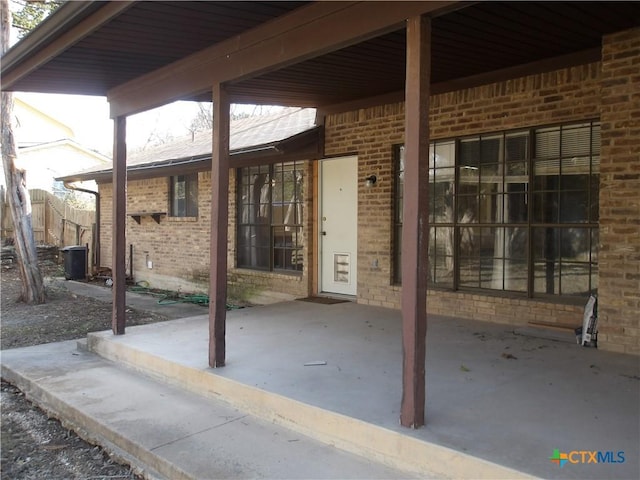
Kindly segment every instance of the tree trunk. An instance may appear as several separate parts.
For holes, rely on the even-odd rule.
[[[1,145],[3,165],[7,190],[7,198],[10,208],[14,226],[14,240],[22,282],[22,300],[27,303],[45,303],[45,292],[42,277],[38,267],[38,261],[32,225],[31,210],[31,204],[24,171],[16,168],[15,163],[17,155],[12,126],[13,98],[11,93],[1,92]],[[1,50],[2,54],[8,50],[11,16],[7,0],[1,0],[0,7],[1,21]]]

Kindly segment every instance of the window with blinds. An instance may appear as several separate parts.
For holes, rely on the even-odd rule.
[[[535,295],[586,295],[597,290],[598,202],[600,143],[600,126],[598,122],[581,123],[473,136],[432,142],[430,147],[429,170],[430,193],[429,198],[429,279],[431,287],[454,289],[486,289]],[[402,193],[403,147],[395,146],[394,256],[394,284],[401,282]]]
[[[532,205],[533,215],[531,226],[533,285],[534,294],[580,295],[597,290],[597,272],[600,142],[600,125],[595,122],[550,127],[534,130],[534,149],[532,161]]]

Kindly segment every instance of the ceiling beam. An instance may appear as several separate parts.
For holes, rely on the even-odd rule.
[[[11,90],[13,84],[33,72],[52,59],[61,54],[76,43],[108,22],[130,7],[135,2],[129,1],[109,2],[103,7],[88,16],[67,30],[65,25],[73,23],[78,17],[82,17],[89,10],[95,8],[94,2],[66,2],[45,22],[38,27],[14,48],[8,51],[2,58],[3,68],[1,83],[2,90]],[[58,37],[55,36],[60,30],[64,30],[63,34]]]
[[[213,84],[239,81],[271,71],[349,46],[404,27],[405,20],[416,15],[439,15],[467,5],[467,2],[444,1],[385,1],[381,2],[316,2],[300,8],[230,39],[226,40],[110,90],[108,94],[112,117],[133,114],[177,100],[207,91]]]

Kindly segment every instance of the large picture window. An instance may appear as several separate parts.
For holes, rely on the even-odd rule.
[[[539,294],[564,295],[584,295],[597,290],[598,206],[600,127],[595,121],[576,124],[476,136],[433,142],[430,147],[429,172],[430,195],[429,278],[431,286],[458,289],[470,288],[520,292],[533,296]],[[403,149],[398,147],[396,157],[396,219],[394,241],[399,242],[401,227],[402,179],[400,175]],[[399,265],[399,252],[394,260]]]
[[[237,261],[238,267],[266,270],[303,271],[302,246],[303,192],[303,172],[301,163],[292,162],[243,168],[238,170]]]
[[[198,217],[198,173],[175,176],[170,177],[170,215],[174,217]]]

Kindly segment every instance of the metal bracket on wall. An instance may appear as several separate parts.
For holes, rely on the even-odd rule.
[[[139,224],[141,224],[141,218],[145,216],[149,216],[149,217],[153,218],[156,223],[160,224],[160,218],[162,215],[166,215],[166,212],[142,212],[140,213],[130,213],[127,215],[131,217]]]

